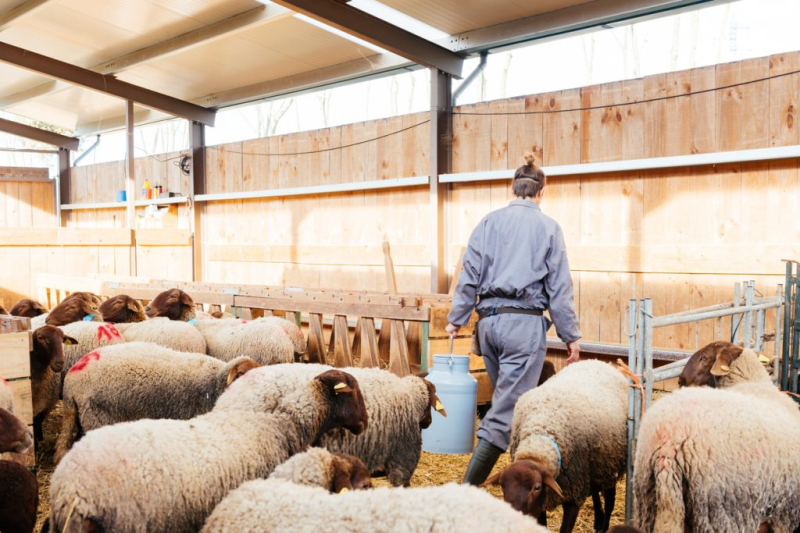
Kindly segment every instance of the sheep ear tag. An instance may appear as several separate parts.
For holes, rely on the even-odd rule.
[[[76,345],[77,343],[78,342],[74,339],[70,337],[64,337],[63,344],[68,345]]]
[[[333,387],[333,388],[336,394],[351,392],[352,392],[352,390],[346,383],[342,382],[341,382],[337,384]]]
[[[710,373],[715,376],[727,376],[730,372],[730,368],[728,365],[724,364],[719,361],[717,361],[713,366]]]
[[[350,491],[349,490],[347,487],[343,487],[339,492],[339,494],[344,494]]]
[[[435,406],[434,407],[435,411],[441,414],[442,416],[447,417],[447,413],[443,405],[439,399],[437,398],[435,402]]]
[[[763,364],[768,364],[771,362],[770,358],[766,356],[762,353],[759,353],[758,356],[759,361]]]

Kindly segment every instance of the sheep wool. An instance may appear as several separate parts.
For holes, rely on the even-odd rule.
[[[206,354],[224,361],[228,361],[241,355],[246,355],[263,365],[271,365],[283,363],[289,363],[294,361],[294,346],[282,328],[274,323],[259,321],[248,322],[236,319],[213,319],[209,320],[196,320],[195,325],[197,329],[202,335],[207,345]]]
[[[542,385],[524,394],[519,400],[514,411],[510,449],[513,462],[532,458],[544,465],[552,465],[552,472],[564,495],[564,501],[582,502],[590,495],[593,486],[600,490],[614,487],[625,470],[627,446],[627,382],[623,375],[610,365],[597,361],[583,361],[566,367]],[[548,491],[545,509],[552,510],[561,502],[552,491]]]
[[[272,478],[247,482],[231,493],[216,507],[203,528],[202,533],[252,533],[268,531],[290,531],[298,533],[312,533],[320,531],[334,531],[338,533],[359,533],[367,531],[374,533],[462,533],[466,531],[479,531],[483,533],[546,533],[546,529],[485,491],[472,486],[451,484],[441,486],[417,488],[384,488],[333,494],[321,488],[297,484],[284,480]]]
[[[60,327],[64,334],[77,340],[77,344],[64,346],[64,352],[65,362],[63,376],[74,365],[87,354],[101,347],[118,344],[126,342],[118,329],[119,325],[90,321],[78,321]]]
[[[304,354],[307,350],[307,345],[305,336],[296,323],[279,317],[272,316],[270,317],[262,317],[255,320],[255,322],[263,322],[277,325],[284,331],[294,347],[295,354]]]
[[[219,396],[230,382],[237,377],[240,369],[245,371],[258,365],[248,357],[241,357],[226,363],[202,354],[194,354],[172,350],[152,343],[132,342],[102,348],[88,354],[69,371],[64,382],[64,410],[62,431],[59,435],[56,453],[57,462],[83,433],[108,425],[148,418],[189,419],[210,411]]]
[[[166,317],[155,317],[142,322],[134,323],[116,324],[117,329],[121,332],[123,339],[128,342],[140,341],[154,343],[177,351],[193,353],[206,353],[207,349],[205,339],[192,324],[182,321],[171,320]]]
[[[700,387],[683,388],[656,402],[643,419],[639,434],[634,466],[634,523],[647,532],[683,532],[686,524],[695,533],[757,531],[764,522],[774,531],[793,532],[800,521],[800,424],[796,410],[776,409],[776,403],[768,398],[737,392],[745,383],[723,390]]]
[[[51,524],[55,531],[78,532],[87,519],[101,530],[120,532],[163,532],[199,530],[210,513],[228,492],[248,480],[265,477],[291,456],[302,451],[326,428],[346,423],[361,429],[366,422],[366,415],[355,379],[341,372],[328,372],[309,383],[304,391],[298,391],[277,413],[253,412],[211,412],[189,420],[142,420],[107,426],[90,432],[68,452],[56,469],[51,479]],[[338,394],[336,388],[343,382],[352,390],[348,394]]]
[[[46,320],[50,312],[46,312],[38,316],[31,318],[31,331],[38,329],[46,324]]]
[[[340,492],[344,489],[351,490],[370,487],[370,479],[367,469],[360,460],[352,456],[334,454],[323,448],[314,447],[294,456],[284,463],[278,466],[270,476],[271,479],[281,479],[297,484],[320,487],[331,492]]]

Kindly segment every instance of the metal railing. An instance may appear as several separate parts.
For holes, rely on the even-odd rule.
[[[641,378],[644,394],[634,391],[633,380],[629,377],[628,416],[628,454],[626,484],[625,517],[626,523],[630,523],[633,501],[632,483],[634,454],[644,405],[645,411],[652,405],[653,385],[679,376],[686,364],[688,357],[673,362],[655,369],[653,365],[653,339],[655,329],[691,323],[695,323],[695,350],[700,348],[699,324],[704,321],[717,320],[714,339],[704,339],[702,345],[723,338],[722,318],[731,316],[730,335],[724,339],[758,351],[763,351],[766,342],[774,340],[774,378],[776,383],[790,381],[796,393],[797,376],[800,365],[796,347],[793,352],[794,358],[788,358],[790,323],[794,325],[794,332],[800,331],[800,322],[784,315],[784,304],[791,301],[789,289],[784,294],[784,286],[779,283],[775,297],[759,297],[753,280],[734,285],[734,299],[730,302],[659,316],[653,316],[653,299],[630,300],[627,312],[628,358],[628,367]],[[790,265],[795,263],[787,263],[787,287],[791,280],[794,287],[796,317],[800,317],[800,303],[796,298],[800,282],[798,275],[790,276]],[[767,312],[775,309],[775,332],[766,332]],[[797,346],[800,334],[795,334],[793,346]],[[784,355],[783,364],[779,365],[782,347]],[[791,371],[792,379],[788,379]]]

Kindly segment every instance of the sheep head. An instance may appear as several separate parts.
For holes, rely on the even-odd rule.
[[[717,378],[730,373],[730,365],[743,353],[743,348],[732,343],[723,341],[715,341],[700,349],[691,356],[679,377],[679,386],[706,386],[717,387]]]
[[[19,453],[26,453],[32,445],[33,441],[30,433],[26,425],[12,413],[5,409],[0,408],[0,453],[10,452]]]
[[[354,456],[345,454],[332,454],[334,472],[331,486],[329,490],[334,493],[340,493],[352,490],[356,490],[372,488],[370,472],[362,461],[358,458]]]
[[[64,369],[65,361],[63,346],[65,344],[70,345],[79,343],[73,338],[65,335],[61,329],[51,325],[45,325],[35,330],[32,335],[33,339],[32,362],[37,364],[41,368],[45,368],[49,366],[54,372],[60,372]]]
[[[47,309],[38,302],[30,299],[22,299],[13,306],[10,312],[11,315],[21,317],[34,318],[48,311]]]
[[[546,468],[531,460],[521,460],[512,464],[502,471],[489,478],[482,486],[500,485],[503,491],[505,501],[511,505],[514,509],[530,516],[538,518],[545,511],[546,497],[546,489],[549,488],[558,498],[563,499],[562,491],[552,474]]]
[[[124,323],[141,322],[147,319],[143,305],[137,300],[127,295],[117,295],[108,299],[100,305],[99,310],[103,317],[104,321],[115,323]]]
[[[166,317],[172,320],[187,320],[195,316],[195,305],[193,299],[185,292],[177,288],[173,288],[159,293],[150,303],[145,309],[146,315],[151,318],[160,317]]]
[[[315,377],[315,381],[321,384],[324,396],[330,407],[326,419],[322,425],[318,437],[333,428],[342,427],[357,435],[364,432],[368,423],[368,416],[363,396],[357,381],[352,375],[338,370],[329,370]]]
[[[60,326],[79,321],[90,315],[97,315],[99,312],[96,307],[85,299],[76,297],[70,297],[63,301],[51,311],[46,320],[46,324],[53,326]]]
[[[426,387],[429,402],[425,409],[422,417],[420,421],[420,429],[427,429],[432,423],[433,418],[431,410],[433,410],[445,417],[447,417],[446,411],[442,403],[436,394],[436,389],[435,385],[427,380],[423,379],[422,380]],[[412,378],[416,380],[420,378]]]

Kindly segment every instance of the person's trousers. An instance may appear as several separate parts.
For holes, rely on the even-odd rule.
[[[537,385],[545,358],[547,319],[541,316],[516,314],[499,314],[480,320],[478,335],[481,351],[488,375],[494,387],[491,407],[478,428],[478,438],[483,439],[503,450],[508,449],[514,408],[519,397]]]

